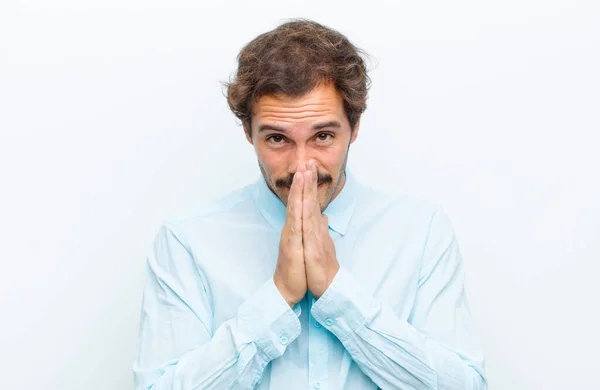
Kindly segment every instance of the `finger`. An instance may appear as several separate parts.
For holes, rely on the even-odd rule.
[[[298,214],[297,214],[301,220],[302,214],[302,203],[304,187],[305,178],[303,173],[306,169],[305,164],[299,164],[296,172],[294,177],[298,177],[296,178],[297,183],[296,187],[290,192],[293,193],[293,198],[294,202],[299,203],[299,207],[296,207]]]
[[[305,244],[307,239],[313,234],[314,230],[314,225],[312,215],[313,214],[311,200],[309,199],[304,199],[302,207],[302,229],[303,235],[305,239]]]
[[[307,200],[307,199],[311,201],[311,205],[315,205],[314,204],[313,200],[316,199],[316,187],[317,177],[315,173],[315,169],[311,166],[312,162],[311,160],[306,166],[306,172],[304,172],[305,185],[304,186],[303,196],[303,200]]]
[[[313,226],[311,219],[314,201],[314,197],[311,190],[313,178],[313,172],[310,165],[307,163],[306,170],[303,174],[304,175],[303,198],[302,216],[303,222],[303,234],[306,235],[311,233]]]
[[[292,222],[295,216],[301,216],[301,211],[302,193],[304,186],[304,178],[302,173],[297,171],[294,175],[292,183],[288,197],[288,201],[287,214],[286,219]]]
[[[291,238],[290,238],[292,246],[298,250],[302,248],[302,192],[304,185],[303,173],[297,171],[294,175],[293,183],[290,190],[290,194],[288,202],[288,211],[287,222],[289,225]]]
[[[321,214],[322,218],[321,222],[324,229],[328,231],[329,227],[328,222],[328,216],[325,214]]]
[[[312,220],[313,228],[317,227],[320,219],[321,211],[318,195],[318,174],[316,164],[312,159],[306,169],[311,171],[310,177],[311,181],[305,184],[305,188],[308,187],[308,193],[303,199],[310,199],[310,217]]]
[[[311,196],[310,187],[310,183],[312,179],[312,172],[307,165],[307,170],[303,173],[304,183],[303,190],[303,194],[302,198],[304,201],[312,199]]]
[[[318,173],[316,164],[314,160],[312,160],[311,163],[312,178],[312,182],[310,187],[311,195],[314,200],[314,205],[313,215],[316,219],[321,214],[320,210],[320,206],[318,196]]]
[[[288,205],[292,204],[295,200],[302,199],[302,192],[304,187],[303,182],[299,182],[298,177],[304,178],[302,173],[305,169],[304,164],[298,164],[297,170],[294,174],[292,183],[288,196]]]

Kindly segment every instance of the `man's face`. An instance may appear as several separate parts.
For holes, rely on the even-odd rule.
[[[312,159],[316,162],[318,177],[318,195],[322,212],[341,190],[345,182],[344,170],[346,166],[349,146],[358,136],[358,123],[352,133],[343,105],[343,99],[332,84],[322,84],[298,99],[280,95],[270,95],[261,97],[253,106],[251,138],[246,134],[248,141],[254,145],[260,169],[269,187],[286,205],[293,177],[299,164],[305,164]]]

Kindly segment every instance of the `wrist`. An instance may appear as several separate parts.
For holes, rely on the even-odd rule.
[[[290,294],[288,290],[285,288],[284,283],[280,282],[277,278],[274,278],[274,283],[280,294],[290,307],[291,308],[299,301],[294,298],[292,294]]]

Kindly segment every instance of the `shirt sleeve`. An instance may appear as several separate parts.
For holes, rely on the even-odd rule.
[[[347,269],[341,267],[329,287],[312,307],[311,315],[340,340],[359,368],[382,389],[436,389],[443,390],[488,389],[485,374],[485,364],[468,306],[464,286],[464,273],[459,249],[447,216],[439,209],[432,217],[429,234],[423,253],[422,264],[415,301],[408,321],[401,320],[389,305],[366,291]]]
[[[189,251],[171,227],[163,223],[155,239],[153,249],[147,258],[140,323],[138,347],[133,366],[135,390],[168,390],[211,389],[251,389],[260,381],[265,368],[270,361],[279,357],[285,352],[287,346],[299,336],[301,330],[299,320],[300,306],[296,305],[292,310],[277,289],[272,279],[267,280],[257,291],[239,306],[236,316],[226,321],[213,332],[213,310],[208,283]]]

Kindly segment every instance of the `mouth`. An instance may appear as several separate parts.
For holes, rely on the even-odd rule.
[[[321,183],[317,185],[317,188],[321,188],[325,183]],[[291,188],[291,186],[285,186],[285,189],[286,187],[289,191]]]

